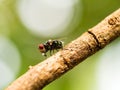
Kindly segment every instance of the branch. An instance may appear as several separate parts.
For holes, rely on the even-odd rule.
[[[90,56],[104,47],[108,44],[115,39],[120,36],[120,9],[119,9],[107,17],[97,25],[94,27],[90,29],[75,40],[71,42],[71,43],[64,47],[65,48],[54,55],[42,62],[36,65],[31,67],[27,72],[17,79],[10,85],[4,90],[40,90],[48,84],[58,78],[65,73]]]

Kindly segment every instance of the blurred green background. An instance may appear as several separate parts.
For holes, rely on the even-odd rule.
[[[10,0],[0,0],[0,90],[2,90],[7,87],[9,83],[13,81],[28,70],[28,66],[38,64],[36,63],[42,62],[46,57],[42,56],[38,49],[38,43],[42,43],[51,38],[53,39],[60,38],[66,38],[63,40],[66,44],[80,36],[84,32],[98,23],[107,16],[111,13],[116,10],[120,7],[120,0],[65,0]],[[43,90],[120,90],[120,85],[119,87],[120,79],[120,61],[119,57],[120,43],[118,38],[115,42],[109,45],[103,50],[89,58],[67,73],[44,88]],[[49,51],[48,53],[47,52],[49,58]]]

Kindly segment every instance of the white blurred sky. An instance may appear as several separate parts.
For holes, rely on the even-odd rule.
[[[21,63],[20,59],[21,61],[20,55],[18,49],[17,49],[15,44],[10,40],[6,37],[0,36],[0,90],[4,90],[2,88],[6,86],[8,84],[13,80],[15,79],[17,74],[18,74],[20,67]]]
[[[29,30],[33,33],[37,35],[48,36],[54,36],[58,35],[59,36],[65,29],[69,24],[71,22],[74,12],[74,7],[78,1],[79,0],[19,0],[18,4],[17,5],[17,10],[19,15],[21,19],[21,20],[26,27],[30,29]],[[69,32],[69,31],[70,30],[66,31]]]
[[[101,56],[99,61],[97,65],[97,71],[96,69],[97,73],[97,77],[96,78],[98,87],[97,85],[97,87],[98,89],[96,90],[120,90],[120,42],[119,42],[115,44],[113,44],[105,49],[104,49],[105,51],[102,56]]]

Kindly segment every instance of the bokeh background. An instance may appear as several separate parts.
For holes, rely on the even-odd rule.
[[[28,66],[38,64],[36,63],[42,62],[46,57],[42,56],[38,49],[38,44],[44,42],[49,39],[63,39],[65,45],[78,37],[84,32],[95,25],[111,13],[116,10],[120,7],[120,0],[0,0],[0,90],[2,90],[18,77],[24,73],[28,70]],[[120,90],[120,40],[119,38],[99,52],[89,58],[70,71],[60,78],[56,80],[44,88],[43,90]]]

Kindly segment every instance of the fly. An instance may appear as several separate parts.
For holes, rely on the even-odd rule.
[[[57,40],[50,40],[52,39],[49,40],[44,43],[39,44],[38,48],[39,50],[42,54],[42,55],[47,56],[46,54],[49,50],[50,51],[50,55],[52,55],[51,52],[52,50],[54,54],[54,50],[58,51],[58,49],[63,49],[63,41]]]

